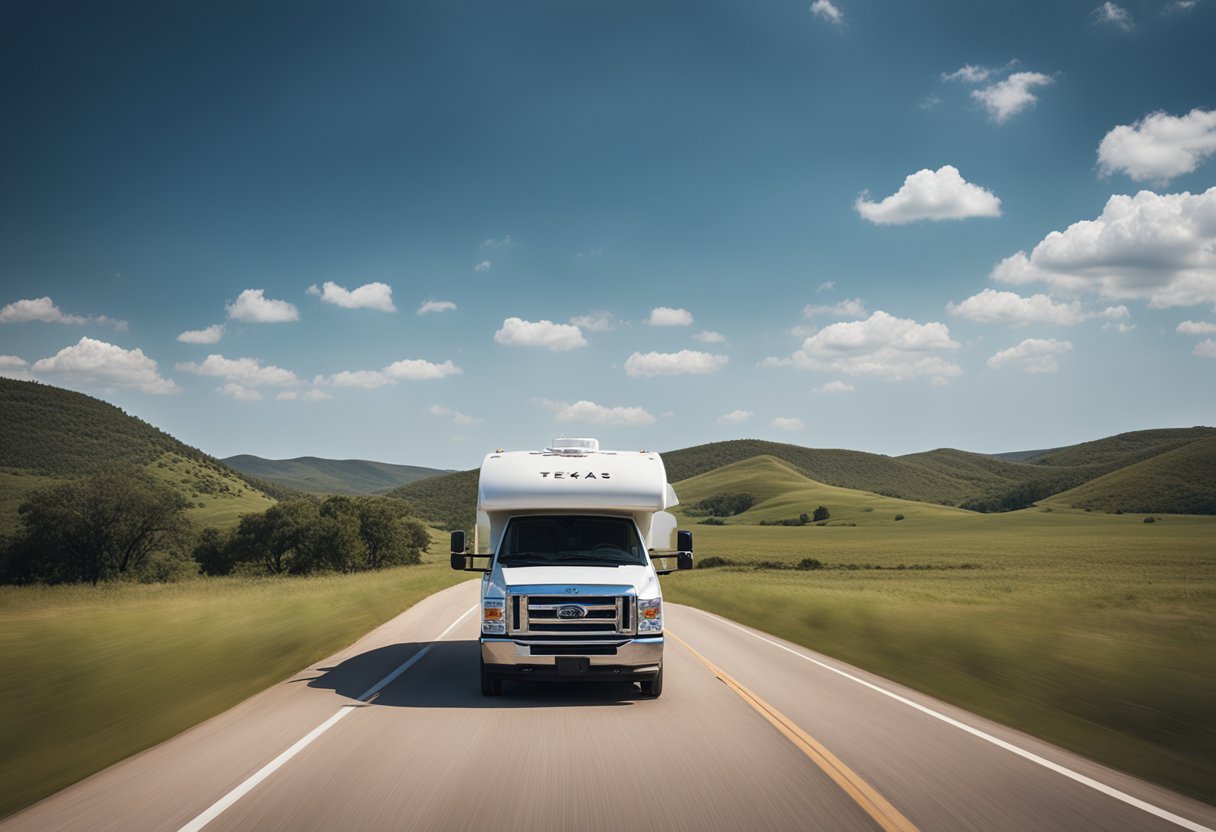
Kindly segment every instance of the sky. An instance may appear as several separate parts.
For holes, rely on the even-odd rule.
[[[0,11],[0,373],[93,394],[215,456],[359,458],[452,469],[475,467],[487,451],[546,447],[554,436],[595,436],[608,448],[670,450],[716,440],[754,438],[897,455],[947,446],[988,453],[1060,446],[1132,430],[1216,423],[1216,0],[880,3],[874,0],[795,2],[304,2],[5,2]]]

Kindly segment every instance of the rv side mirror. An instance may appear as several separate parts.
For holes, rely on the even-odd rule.
[[[677,533],[677,551],[690,553],[693,551],[692,532],[687,530],[679,530]]]
[[[460,571],[466,571],[467,559],[463,553],[452,552],[450,556],[450,565],[453,570]]]
[[[691,552],[684,552],[682,551],[677,553],[678,570],[690,570],[694,568],[694,560]]]
[[[451,531],[451,544],[450,551],[454,554],[458,553],[463,556],[466,550],[466,536],[463,530]]]

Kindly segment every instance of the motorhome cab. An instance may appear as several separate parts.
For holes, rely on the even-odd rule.
[[[480,468],[476,526],[470,552],[464,531],[452,532],[453,569],[484,572],[481,589],[481,689],[487,697],[500,694],[502,680],[629,680],[639,682],[644,694],[659,697],[663,683],[663,607],[658,575],[693,567],[691,532],[675,532],[675,518],[665,510],[679,504],[657,452],[601,451],[596,439],[557,439],[544,451],[490,453]],[[675,552],[671,548],[673,532],[678,540]]]

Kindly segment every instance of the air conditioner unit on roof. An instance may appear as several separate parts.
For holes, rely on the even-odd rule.
[[[584,454],[599,452],[599,441],[594,438],[554,438],[549,450],[559,453],[576,454]]]

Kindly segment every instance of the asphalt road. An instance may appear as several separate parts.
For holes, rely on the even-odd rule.
[[[665,692],[657,701],[644,698],[632,685],[504,685],[504,696],[485,699],[478,691],[475,605],[478,585],[470,581],[427,599],[342,652],[199,726],[75,785],[0,823],[0,830],[333,830],[766,829],[873,830],[1139,830],[1216,829],[1216,809],[1115,772],[836,661],[690,608],[668,605],[667,628],[680,642],[669,643],[665,659]]]

